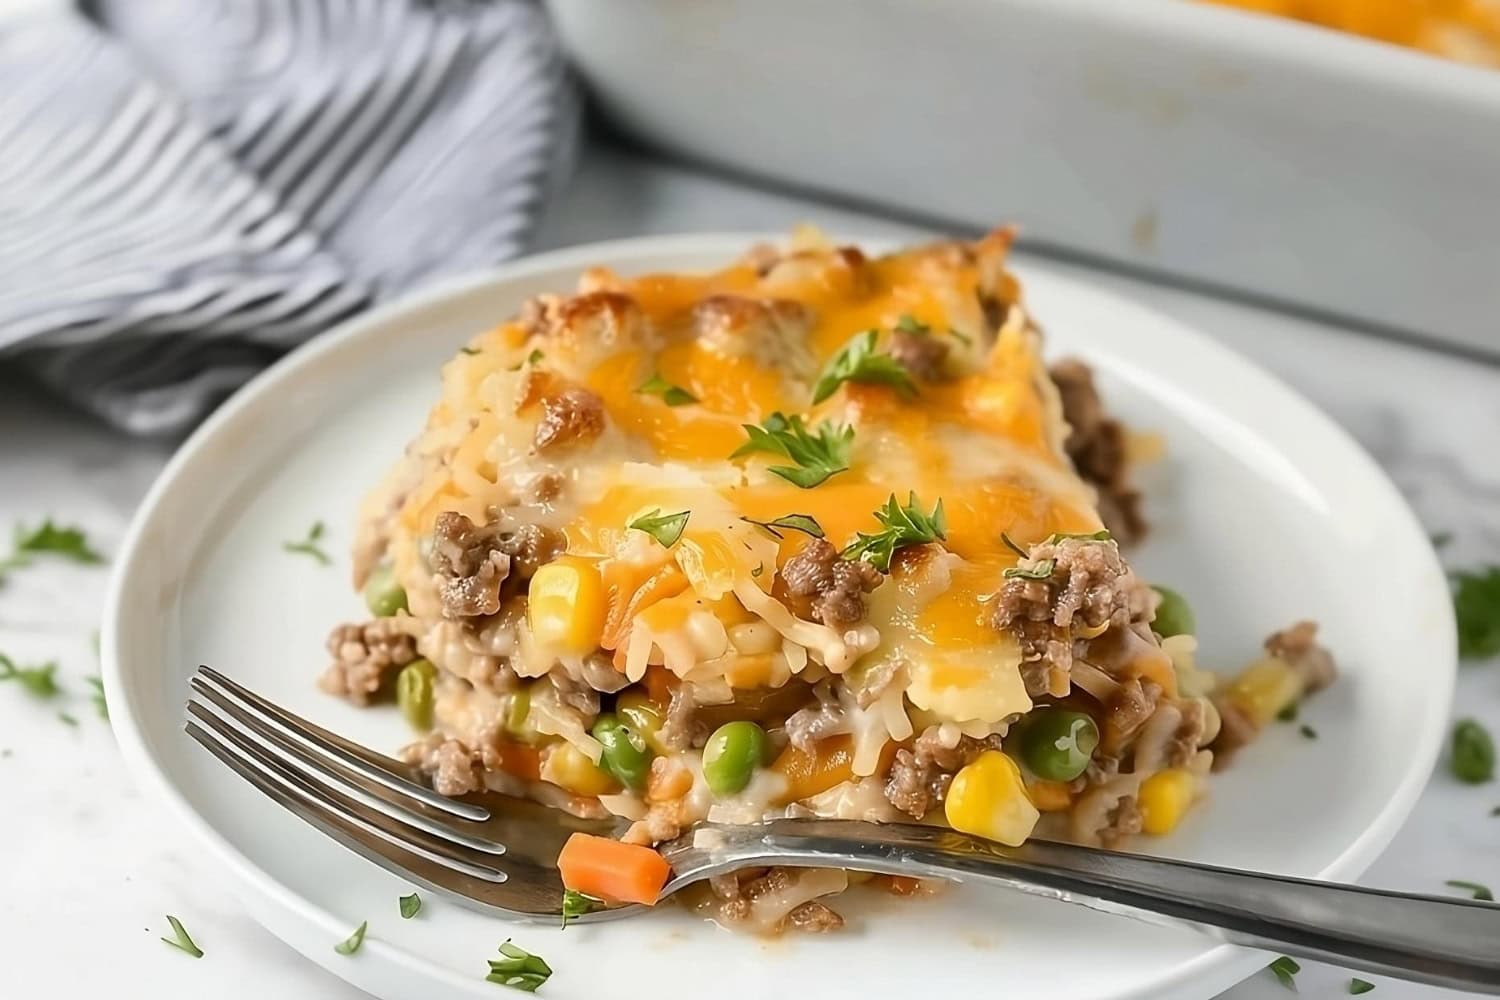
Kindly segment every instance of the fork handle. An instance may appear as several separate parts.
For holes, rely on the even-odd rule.
[[[783,819],[755,829],[739,845],[733,828],[721,828],[726,838],[702,860],[739,854],[735,861],[711,865],[721,872],[751,863],[830,867],[999,884],[1033,894],[1172,925],[1187,925],[1232,942],[1408,980],[1500,995],[1500,906],[1229,869],[1045,841],[1010,848],[939,827]]]

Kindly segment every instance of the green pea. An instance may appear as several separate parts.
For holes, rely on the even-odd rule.
[[[644,790],[649,772],[652,755],[643,736],[614,715],[606,713],[597,718],[591,733],[604,746],[600,764],[626,787],[638,792]]]
[[[511,694],[503,714],[502,725],[506,732],[514,738],[522,742],[531,742],[538,734],[535,728],[529,722],[529,716],[531,700],[531,686],[523,685]]]
[[[711,791],[717,796],[723,797],[736,794],[748,785],[756,768],[761,764],[766,750],[766,734],[758,725],[747,721],[733,721],[720,726],[709,738],[704,748],[702,763],[704,777]]]
[[[1452,734],[1451,757],[1451,768],[1454,775],[1462,781],[1476,784],[1491,781],[1494,775],[1496,752],[1490,733],[1475,719],[1463,719],[1456,724]]]
[[[1043,779],[1055,781],[1072,781],[1085,771],[1099,742],[1099,731],[1093,719],[1084,713],[1056,708],[1044,708],[1027,717],[1021,735],[1021,753],[1029,769]]]
[[[1159,635],[1164,638],[1179,635],[1193,635],[1196,631],[1194,615],[1187,601],[1176,591],[1159,585],[1153,587],[1160,598],[1151,627]]]
[[[396,688],[398,706],[408,723],[418,731],[430,730],[433,724],[434,696],[434,684],[437,674],[436,668],[427,659],[418,659],[406,665],[398,674]]]
[[[403,588],[396,582],[393,568],[388,564],[382,564],[373,571],[367,579],[363,592],[364,599],[371,613],[379,617],[388,617],[407,609],[407,596]]]

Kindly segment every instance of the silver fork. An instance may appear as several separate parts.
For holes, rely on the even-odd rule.
[[[1229,942],[1337,964],[1350,968],[1444,986],[1500,995],[1500,906],[1249,872],[1042,841],[1010,848],[935,826],[786,819],[753,826],[703,825],[660,849],[674,870],[663,897],[704,879],[741,868],[775,865],[834,868],[992,884],[1160,923],[1189,926]],[[581,820],[529,801],[486,792],[452,799],[432,791],[417,769],[359,746],[273,704],[205,665],[190,680],[187,733],[263,793],[364,857],[416,883],[473,907],[533,919],[560,917],[563,888],[554,861],[571,833],[618,834],[621,823]],[[596,911],[578,919],[599,920],[642,912],[638,905]]]

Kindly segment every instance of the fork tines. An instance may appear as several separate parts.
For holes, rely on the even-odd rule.
[[[273,800],[372,861],[417,882],[475,900],[484,894],[484,886],[506,882],[507,874],[497,863],[506,846],[482,835],[491,813],[482,805],[446,798],[420,782],[414,769],[356,745],[277,706],[205,665],[189,680],[193,695],[187,705],[186,733]]]

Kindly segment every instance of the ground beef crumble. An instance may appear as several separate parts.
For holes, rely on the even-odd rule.
[[[846,712],[826,682],[820,682],[815,688],[816,704],[798,710],[786,719],[785,730],[789,743],[803,750],[812,752],[816,743],[843,730],[846,719]]]
[[[1041,579],[1017,576],[1007,579],[996,602],[993,624],[998,630],[1012,632],[1022,646],[1022,673],[1029,695],[1063,697],[1069,692],[1076,626],[1094,629],[1107,625],[1123,626],[1149,618],[1153,601],[1150,589],[1124,563],[1113,539],[1065,538],[1033,544],[1017,567],[1026,571],[1051,571]]]
[[[395,618],[379,618],[367,622],[342,624],[332,630],[325,645],[334,660],[319,680],[320,688],[330,694],[345,698],[359,706],[369,705],[386,687],[388,682],[400,668],[418,658],[415,639],[403,631]]]
[[[1103,521],[1123,544],[1132,544],[1145,536],[1148,526],[1140,510],[1141,494],[1132,484],[1126,449],[1126,431],[1122,424],[1107,413],[1097,390],[1090,367],[1076,359],[1066,358],[1051,366],[1050,374],[1059,391],[1064,417],[1071,429],[1064,447],[1081,477],[1099,491],[1099,509]]]
[[[542,416],[534,433],[533,446],[536,452],[567,447],[598,437],[604,430],[606,421],[604,403],[595,393],[579,387],[570,387],[553,394],[548,394],[541,399]]]
[[[993,736],[981,740],[963,735],[954,746],[947,746],[941,739],[939,727],[931,726],[919,735],[910,749],[904,748],[897,750],[886,784],[885,795],[894,807],[919,820],[943,801],[954,774],[985,750],[999,747],[999,737]]]
[[[712,878],[709,882],[712,892],[724,901],[719,908],[719,917],[727,923],[739,923],[750,918],[755,900],[769,894],[784,892],[797,883],[800,873],[796,870],[783,867],[747,869]],[[798,905],[788,912],[774,930],[781,931],[789,929],[802,932],[821,933],[837,930],[845,926],[843,917],[819,900],[809,900]]]
[[[891,334],[888,347],[889,354],[916,379],[929,382],[942,380],[946,375],[946,364],[951,346],[928,331],[896,328]]]
[[[845,629],[861,621],[867,612],[863,594],[874,589],[881,581],[881,573],[867,562],[842,559],[834,546],[824,539],[814,539],[782,566],[781,574],[790,595],[806,603],[812,618],[832,628]]]
[[[512,532],[502,532],[495,525],[477,526],[466,516],[450,511],[439,514],[434,527],[431,564],[438,577],[437,588],[444,615],[451,619],[483,617],[496,614],[502,605],[502,589],[508,578],[519,582],[529,579],[541,565],[555,557],[563,549],[563,539],[555,532],[537,525],[524,525]]]

